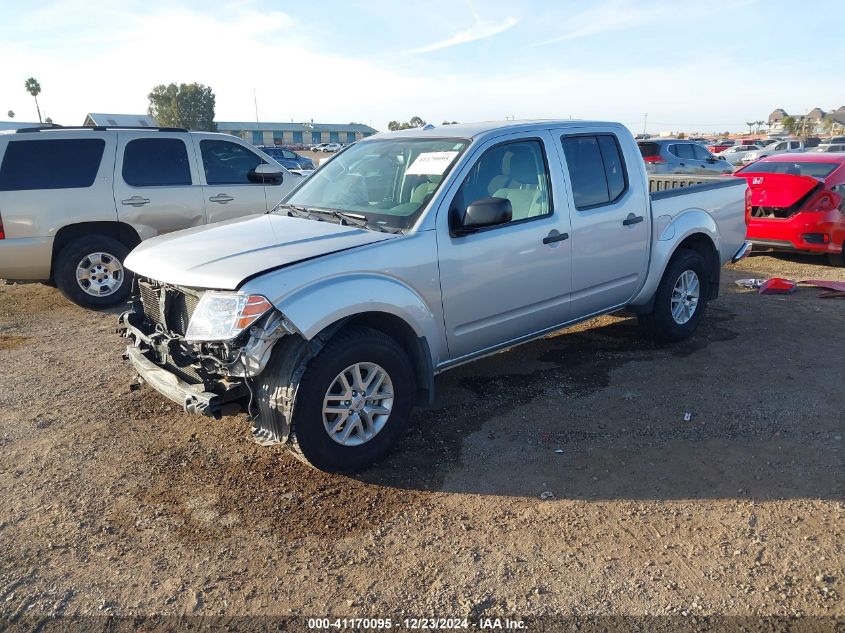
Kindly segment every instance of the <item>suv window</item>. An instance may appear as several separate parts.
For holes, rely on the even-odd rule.
[[[576,208],[582,210],[611,203],[618,199],[628,187],[625,167],[618,141],[613,134],[597,135],[565,136],[561,139],[572,184],[573,196]]]
[[[105,144],[103,139],[91,138],[87,139],[62,139],[27,141],[9,141],[0,170],[0,191],[78,188],[87,188],[93,184],[100,166]]]
[[[677,157],[685,159],[694,159],[694,154],[693,149],[691,144],[684,143],[682,144],[674,144],[670,146],[669,151]]]
[[[129,141],[125,147],[122,171],[123,180],[129,185],[135,187],[162,186],[190,186],[192,182],[189,160],[185,143],[181,139],[167,138],[143,138]]]
[[[260,157],[239,144],[227,141],[217,140],[201,140],[200,145],[207,184],[251,184],[256,182],[250,179],[250,175],[257,166],[263,162]]]
[[[699,145],[691,145],[693,150],[695,159],[704,161],[712,157],[712,154],[705,148]]]
[[[465,208],[477,200],[492,197],[507,198],[512,204],[512,222],[551,215],[550,182],[545,157],[541,143],[536,140],[523,140],[495,146],[487,150],[473,166],[463,182],[454,200],[453,206]]]

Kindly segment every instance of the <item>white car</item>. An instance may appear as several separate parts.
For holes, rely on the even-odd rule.
[[[845,152],[845,143],[824,143],[815,148],[811,150],[812,152],[825,153],[832,153]]]
[[[732,165],[736,165],[740,164],[743,157],[749,152],[764,149],[758,145],[735,145],[724,150],[715,155],[720,158],[722,158]]]
[[[343,145],[339,143],[328,143],[319,150],[319,151],[331,153],[339,151],[343,149]]]
[[[785,153],[790,153],[805,152],[804,142],[796,139],[786,139],[770,145],[758,150],[745,153],[741,159],[741,164],[746,165],[757,160],[770,156]]]

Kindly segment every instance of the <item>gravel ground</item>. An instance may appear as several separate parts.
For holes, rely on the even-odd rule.
[[[313,472],[279,447],[261,448],[250,441],[244,416],[215,421],[186,415],[147,387],[132,391],[133,373],[124,361],[114,313],[90,313],[67,303],[53,287],[0,285],[0,619],[49,629],[48,616],[289,616],[304,629],[304,616],[453,617],[516,617],[551,623],[550,617],[654,616],[646,630],[680,630],[679,622],[741,617],[845,616],[845,388],[845,300],[819,298],[819,289],[803,288],[789,296],[762,296],[732,284],[740,277],[845,278],[842,272],[811,258],[755,256],[724,272],[722,291],[693,340],[671,347],[655,347],[638,338],[635,320],[625,315],[605,316],[560,334],[440,375],[436,406],[418,413],[398,452],[355,478]]]

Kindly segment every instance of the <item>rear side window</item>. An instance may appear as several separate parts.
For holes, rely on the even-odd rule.
[[[183,186],[192,184],[189,161],[185,143],[181,139],[161,138],[133,139],[126,144],[122,170],[122,178],[128,185],[136,187],[159,186]]]
[[[0,170],[0,191],[82,188],[90,187],[94,183],[103,155],[105,144],[103,139],[63,139],[24,141],[9,141]]]
[[[694,156],[696,160],[706,160],[712,157],[710,153],[706,148],[699,145],[692,145]]]
[[[692,145],[688,144],[675,144],[670,146],[669,151],[677,157],[687,159],[694,159],[694,155]]]
[[[653,157],[658,155],[660,151],[660,146],[656,143],[639,143],[638,145],[643,158]]]
[[[622,154],[614,135],[602,135],[565,136],[561,138],[572,185],[574,202],[577,209],[582,210],[612,203],[620,197],[627,188],[626,172]]]

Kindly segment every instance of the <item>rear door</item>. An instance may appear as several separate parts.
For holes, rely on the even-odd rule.
[[[675,157],[676,166],[672,173],[681,174],[694,174],[699,172],[697,167],[691,145],[687,143],[676,143],[670,145],[668,149],[669,153]]]
[[[638,170],[638,156],[633,152],[631,143],[622,144],[613,129],[601,128],[586,129],[573,134],[569,128],[557,133],[560,152],[575,208],[572,215],[572,281],[571,312],[572,318],[580,318],[627,303],[641,285],[647,273],[651,219],[646,185]],[[629,179],[627,165],[634,166]]]
[[[254,170],[258,165],[268,162],[251,149],[239,143],[216,137],[204,137],[194,135],[196,154],[202,166],[203,192],[208,223],[218,222],[267,211],[267,194],[264,189],[281,189],[278,185],[274,187],[267,186],[260,180],[255,177]]]
[[[175,132],[145,132],[119,131],[117,152],[114,170],[114,196],[119,220],[135,227],[142,239],[168,232],[201,225],[205,222],[205,210],[202,187],[188,134]]]

